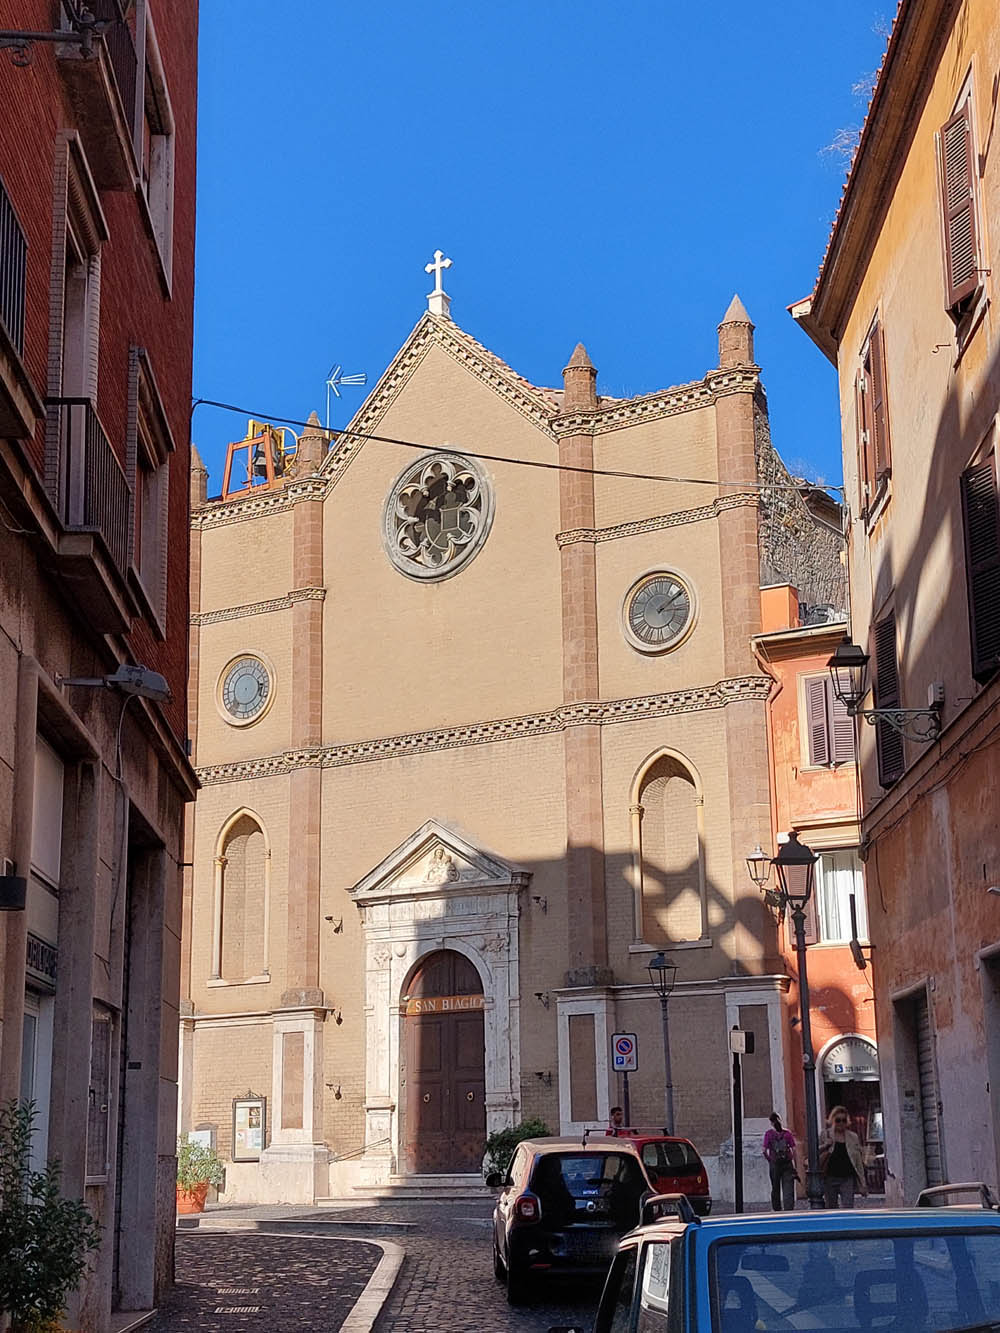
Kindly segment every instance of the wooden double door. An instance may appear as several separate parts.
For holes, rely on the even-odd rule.
[[[407,1173],[447,1174],[479,1171],[485,1146],[485,1062],[483,993],[477,970],[463,955],[447,949],[429,955],[411,980],[403,1010],[405,1028],[403,1078],[402,1170]]]

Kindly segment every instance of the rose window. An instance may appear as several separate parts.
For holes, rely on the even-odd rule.
[[[431,579],[449,577],[469,561],[485,540],[492,518],[492,494],[486,477],[472,461],[451,454],[438,454],[421,460],[406,470],[396,482],[385,509],[385,540],[390,558],[400,571],[414,578]]]

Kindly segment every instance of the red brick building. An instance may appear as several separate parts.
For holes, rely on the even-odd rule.
[[[196,789],[185,742],[188,629],[188,492],[194,236],[197,0],[90,0],[96,27],[74,22],[75,5],[37,0],[0,2],[0,317],[0,748],[0,905],[0,1098],[27,1097],[37,1104],[35,1156],[61,1158],[65,1192],[84,1198],[106,1231],[95,1265],[68,1313],[75,1327],[104,1331],[114,1310],[150,1309],[172,1269],[178,979],[183,808]],[[61,37],[12,44],[15,30]]]

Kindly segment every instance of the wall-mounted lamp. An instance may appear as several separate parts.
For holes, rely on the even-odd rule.
[[[343,1022],[341,1009],[337,1008],[329,1011],[333,1017],[336,1024],[339,1025]]]
[[[535,1071],[535,1076],[546,1086],[551,1086],[552,1080],[552,1075],[551,1071]]]
[[[534,992],[536,1000],[537,998],[543,1006],[548,1009],[550,1005],[550,1000],[549,993],[545,991]]]
[[[924,709],[887,708],[866,710],[861,706],[868,689],[868,665],[871,657],[846,636],[827,663],[835,695],[845,707],[850,717],[861,717],[872,727],[883,721],[908,740],[925,743],[935,741],[941,732],[941,714],[944,703],[944,684],[934,681],[928,688],[928,706]]]
[[[326,1088],[333,1090],[333,1097],[338,1100],[342,1099],[342,1092],[340,1084],[334,1084],[331,1082],[326,1082]]]
[[[342,917],[335,921],[333,915],[326,915],[324,920],[332,924],[334,933],[341,933],[343,929],[343,917]]]
[[[135,695],[155,701],[166,702],[171,699],[171,693],[165,678],[161,674],[143,666],[130,664],[120,664],[115,672],[101,677],[79,678],[55,677],[58,686],[77,686],[111,688],[128,695]]]
[[[547,898],[540,896],[532,896],[532,902],[539,906],[544,914],[547,914]]]
[[[0,911],[19,911],[24,910],[26,902],[26,893],[27,881],[25,877],[17,876],[14,872],[16,867],[12,861],[5,859],[0,862]]]

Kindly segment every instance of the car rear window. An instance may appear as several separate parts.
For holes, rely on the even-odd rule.
[[[560,1174],[569,1193],[576,1200],[601,1197],[613,1183],[641,1188],[644,1183],[638,1162],[632,1154],[611,1152],[605,1153],[593,1152],[573,1155],[547,1154],[537,1160],[531,1186],[537,1191],[543,1182],[551,1180],[554,1175]]]
[[[892,1328],[914,1333],[970,1328],[1000,1320],[1000,1229],[942,1229],[936,1234],[889,1231],[774,1239],[763,1244],[716,1242],[711,1254],[712,1326],[718,1333],[805,1328],[838,1331]]]
[[[683,1142],[652,1142],[644,1145],[641,1150],[642,1162],[650,1169],[660,1174],[680,1176],[696,1174],[703,1169],[701,1159],[691,1145]]]

